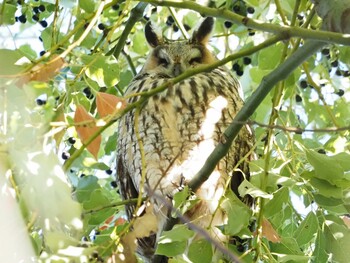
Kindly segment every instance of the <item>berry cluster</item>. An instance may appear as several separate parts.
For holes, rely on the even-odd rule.
[[[237,75],[238,76],[242,76],[244,72],[243,69],[244,71],[244,66],[246,66],[250,64],[252,63],[250,62],[252,62],[250,57],[243,57],[241,61],[237,61],[232,65],[232,69]]]
[[[41,4],[40,5],[32,7],[32,19],[34,22],[38,22],[42,27],[46,28],[48,25],[47,21],[43,19],[44,20],[40,20],[40,13],[47,11],[45,5]],[[15,16],[15,20],[23,24],[27,22],[27,15],[26,13],[22,13],[20,16],[16,17]],[[26,5],[25,4],[29,6],[31,4],[26,4],[24,0],[18,0],[17,3],[22,6],[22,5]],[[23,10],[29,10],[28,8],[24,8]]]
[[[249,14],[253,14],[255,11],[254,7],[248,6],[246,4],[243,0],[235,0],[237,1],[233,1],[232,7],[232,11],[242,16],[246,16]],[[231,28],[233,24],[231,21],[226,21],[225,20],[224,25],[226,28]]]
[[[170,27],[172,27],[172,28],[174,32],[178,32],[179,29],[175,22],[174,18],[172,17],[174,16],[168,16],[166,21],[166,25]],[[187,24],[183,24],[185,30],[187,31],[191,30],[191,27]]]

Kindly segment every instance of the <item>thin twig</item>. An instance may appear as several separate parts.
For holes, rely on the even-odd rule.
[[[177,218],[179,218],[182,223],[187,225],[189,228],[203,237],[222,253],[228,257],[232,262],[236,262],[239,263],[241,262],[238,257],[225,247],[224,248],[223,244],[211,237],[209,233],[204,229],[192,223],[190,219],[186,216],[181,214],[181,213],[178,209],[174,208],[172,204],[162,196],[155,194],[154,193],[153,197],[162,203],[168,210],[172,212],[172,214],[175,214]]]

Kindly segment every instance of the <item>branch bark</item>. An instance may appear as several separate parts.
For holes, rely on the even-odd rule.
[[[194,1],[178,1],[164,0],[160,1],[154,0],[144,0],[141,2],[145,2],[160,6],[170,6],[185,9],[190,9],[209,16],[217,17],[234,22],[236,24],[246,26],[246,27],[266,32],[277,34],[282,33],[286,33],[292,37],[299,37],[304,39],[317,40],[324,42],[341,44],[346,45],[350,45],[350,37],[342,34],[329,31],[319,31],[297,27],[286,26],[269,23],[265,23],[261,21],[252,19],[247,17],[241,16],[235,13],[225,9],[211,8],[198,4]],[[315,0],[318,1],[327,1],[325,0]]]

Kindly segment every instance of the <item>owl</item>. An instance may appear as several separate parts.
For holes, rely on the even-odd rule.
[[[149,98],[142,106],[138,113],[134,110],[128,113],[120,120],[117,159],[117,178],[121,195],[125,199],[137,198],[140,192],[152,206],[152,212],[157,220],[157,231],[138,240],[138,253],[150,262],[154,262],[154,254],[159,236],[170,216],[169,209],[156,195],[170,201],[175,194],[186,186],[201,168],[210,154],[222,139],[223,133],[242,106],[243,102],[239,95],[240,84],[225,67],[219,67],[211,71],[198,74],[167,87],[167,89]],[[206,48],[214,23],[213,17],[206,17],[188,40],[171,41],[157,34],[150,22],[145,25],[145,36],[151,50],[144,66],[128,87],[125,95],[129,98],[127,103],[133,103],[140,98],[137,93],[149,91],[165,83],[192,68],[213,63],[218,59]],[[249,127],[245,126],[240,132],[226,156],[219,162],[207,181],[206,180],[194,194],[200,201],[185,214],[195,224],[208,230],[213,237],[219,240],[226,239],[216,226],[225,224],[225,212],[218,209],[219,202],[226,190],[228,182],[234,193],[238,194],[238,187],[243,179],[243,174],[249,175],[247,162],[242,162],[243,158],[250,152],[254,139]],[[135,205],[129,204],[125,208],[129,219],[136,217]],[[234,169],[239,161],[238,169]]]

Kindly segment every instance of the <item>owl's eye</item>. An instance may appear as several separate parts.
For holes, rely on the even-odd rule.
[[[166,67],[167,67],[169,63],[167,59],[163,58],[159,58],[158,63],[163,66]]]
[[[191,65],[201,63],[202,60],[201,57],[193,57],[195,58],[191,58],[189,61],[190,66]]]

